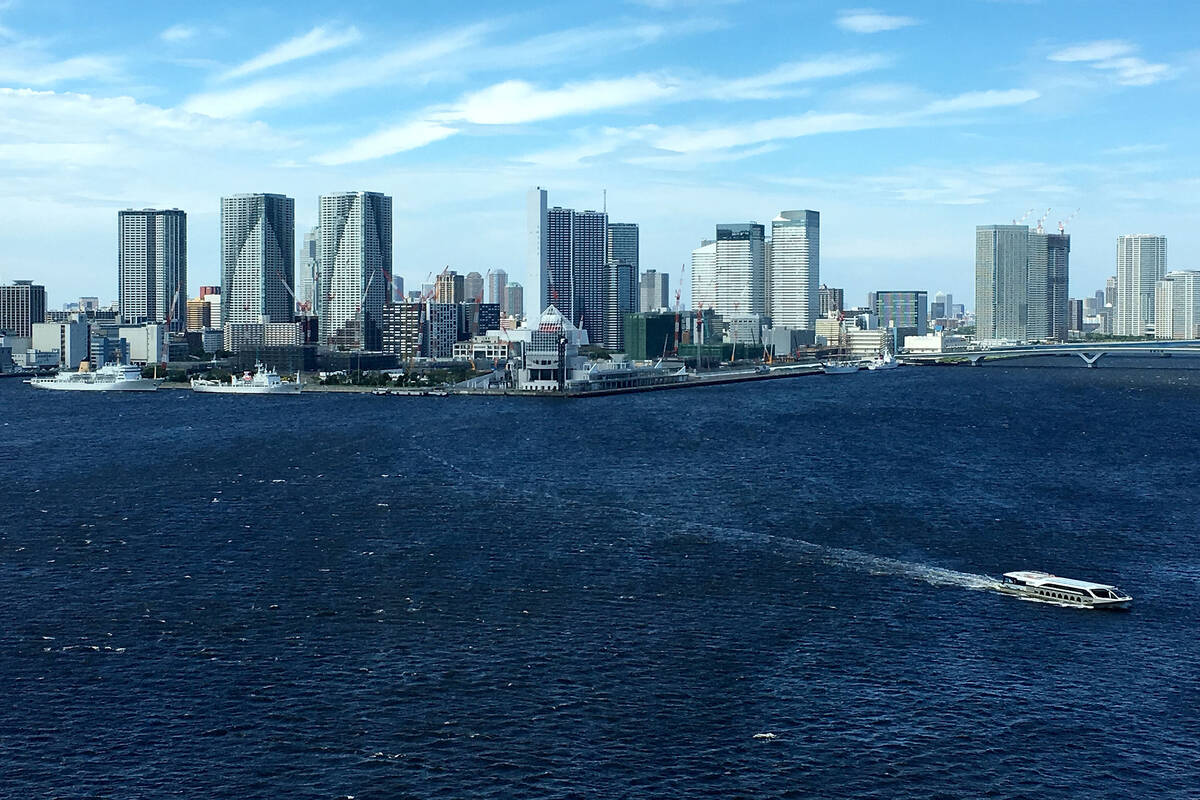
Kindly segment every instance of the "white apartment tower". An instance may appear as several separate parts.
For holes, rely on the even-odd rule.
[[[765,229],[762,224],[746,223],[716,225],[716,241],[706,242],[692,253],[692,307],[713,309],[717,315],[727,319],[736,314],[765,314]]]
[[[1165,236],[1145,234],[1119,236],[1117,244],[1117,266],[1114,335],[1143,336],[1155,323],[1155,285],[1166,274],[1167,252],[1167,241]]]
[[[321,285],[318,300],[318,327],[321,344],[338,349],[382,351],[383,306],[391,299],[392,246],[392,198],[377,192],[356,191],[321,195],[319,203]]]
[[[118,211],[119,244],[118,267],[119,276],[118,303],[122,322],[133,324],[170,322],[170,331],[183,331],[186,327],[187,275],[187,229],[185,212],[177,209],[166,210],[145,209]]]
[[[1200,272],[1188,270],[1169,271],[1155,286],[1155,322],[1154,333],[1156,339],[1200,339]]]
[[[814,330],[819,306],[819,253],[820,231],[819,212],[808,210],[783,211],[772,222],[768,294],[770,298],[769,314],[775,327],[803,330]]]
[[[1005,339],[1016,341],[1025,341],[1028,311],[1029,227],[1021,225],[989,225],[977,227],[976,256],[976,283],[975,294],[977,337],[982,340]]]
[[[281,194],[240,194],[221,198],[221,324],[288,322],[294,318],[294,302],[292,296],[295,274],[294,200]]]

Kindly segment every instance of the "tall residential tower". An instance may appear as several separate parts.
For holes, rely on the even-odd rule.
[[[392,198],[378,192],[352,191],[322,195],[319,202],[320,258],[322,281],[318,317],[320,341],[327,346],[338,349],[380,351],[383,346],[383,315],[385,303],[392,298]]]
[[[783,211],[773,220],[769,268],[770,284],[768,291],[770,306],[768,310],[773,326],[801,330],[814,330],[819,308],[819,253],[820,231],[819,213],[811,210]]]
[[[1117,265],[1114,334],[1128,336],[1142,336],[1154,326],[1156,320],[1155,307],[1155,285],[1166,274],[1167,254],[1167,241],[1165,236],[1145,234],[1119,236],[1117,244]]]
[[[221,325],[233,323],[289,322],[294,318],[294,302],[291,295],[295,274],[294,200],[281,194],[241,194],[221,198]]]
[[[183,331],[186,327],[187,276],[187,229],[185,212],[177,209],[163,210],[150,209],[136,210],[129,209],[118,212],[119,251],[118,256],[118,304],[122,321],[131,324],[170,322],[169,331]]]

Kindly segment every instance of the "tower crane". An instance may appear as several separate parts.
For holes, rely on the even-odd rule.
[[[1072,221],[1079,213],[1080,209],[1076,208],[1065,220],[1059,221],[1058,226],[1059,233],[1061,234],[1065,233],[1066,225]]]

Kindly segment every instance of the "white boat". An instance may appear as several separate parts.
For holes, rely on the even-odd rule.
[[[1026,599],[1068,606],[1091,608],[1124,608],[1133,601],[1130,596],[1115,586],[1059,577],[1048,573],[1035,571],[1017,571],[1004,574],[1002,583],[998,587],[1000,591]]]
[[[191,387],[194,392],[207,393],[255,394],[299,394],[303,385],[298,381],[284,382],[274,370],[267,370],[262,363],[257,363],[253,373],[247,371],[240,377],[232,375],[228,382],[198,378],[191,379]]]
[[[889,352],[884,352],[869,361],[866,364],[868,370],[880,370],[893,369],[901,366],[894,355]]]
[[[86,362],[82,362],[78,372],[61,371],[52,377],[37,377],[25,381],[35,388],[76,391],[156,391],[164,379],[142,377],[142,368],[135,365],[125,365],[111,364],[94,371],[89,370]]]
[[[857,372],[860,368],[860,364],[854,361],[836,360],[835,361],[823,362],[821,365],[823,372],[827,374],[843,374]]]

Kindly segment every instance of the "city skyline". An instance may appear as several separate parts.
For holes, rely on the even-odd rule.
[[[886,4],[876,11],[756,7],[745,3],[629,3],[596,20],[573,8],[508,13],[465,3],[447,17],[423,10],[364,9],[334,20],[314,8],[279,9],[213,4],[203,22],[169,7],[77,23],[79,6],[15,2],[0,8],[0,101],[11,143],[0,163],[15,208],[1,223],[0,281],[30,277],[45,283],[53,306],[80,293],[115,298],[110,214],[120,208],[179,207],[189,214],[189,288],[219,281],[219,197],[238,192],[274,191],[297,199],[297,229],[317,223],[317,196],[363,184],[396,198],[396,240],[415,244],[396,258],[397,274],[413,285],[448,263],[461,272],[505,268],[512,280],[536,287],[536,276],[522,272],[521,198],[528,185],[550,185],[562,206],[600,209],[641,226],[641,267],[673,272],[719,219],[770,221],[779,208],[818,208],[824,218],[822,278],[859,299],[878,286],[905,284],[971,297],[970,229],[977,224],[1019,217],[1027,208],[1055,208],[1046,228],[1083,207],[1070,226],[1075,297],[1111,274],[1113,238],[1126,232],[1151,231],[1172,237],[1177,269],[1192,267],[1200,236],[1193,232],[1195,158],[1190,152],[1191,9],[1160,3],[1128,9],[1114,2],[1051,8],[1041,3]],[[801,47],[779,22],[802,12],[813,33]],[[731,35],[755,36],[755,50],[712,54]],[[50,252],[36,246],[52,218],[59,246]],[[474,219],[478,236],[453,235],[463,218]],[[1132,101],[1143,111],[1135,120],[1120,112]],[[330,122],[317,130],[313,113]]]

